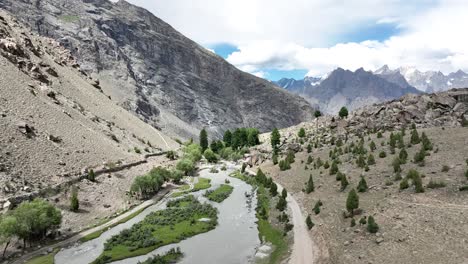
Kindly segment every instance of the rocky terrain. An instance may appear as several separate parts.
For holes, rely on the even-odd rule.
[[[142,121],[112,101],[101,88],[99,82],[80,71],[75,59],[70,52],[53,39],[33,35],[2,10],[0,16],[0,120],[0,209],[12,205],[7,199],[48,190],[54,186],[67,182],[83,175],[85,169],[115,168],[126,164],[145,162],[145,155],[178,148],[178,144],[169,137]]]
[[[467,124],[464,120],[468,117],[468,89],[458,89],[443,93],[417,96],[409,95],[395,101],[371,106],[357,110],[344,120],[333,117],[322,117],[311,123],[305,123],[281,131],[281,153],[277,160],[284,160],[289,151],[295,152],[295,161],[289,170],[281,170],[271,160],[270,134],[262,135],[263,144],[252,153],[252,165],[261,168],[292,193],[304,211],[310,215],[315,225],[309,233],[320,248],[319,263],[466,263],[468,259],[466,248],[468,232],[468,208],[466,204],[467,192],[460,188],[467,185],[468,157]],[[352,227],[350,215],[345,213],[347,196],[352,188],[356,188],[362,177],[366,180],[368,188],[366,192],[358,192],[360,210],[355,217],[356,225]],[[420,137],[424,132],[433,147],[427,151],[424,163],[415,163],[415,155],[423,148],[423,143],[411,144],[411,127],[415,127]],[[401,183],[412,168],[421,175],[423,193],[417,193],[411,182],[408,189],[401,189]],[[338,161],[338,170],[346,176],[349,184],[343,190],[342,185],[330,171],[334,155]],[[380,229],[376,233],[370,233],[365,225],[358,222],[364,216],[373,216]],[[396,174],[393,164],[403,147],[408,153],[407,163],[400,164],[401,172]],[[392,151],[390,136],[400,134],[402,128],[406,128],[403,143]],[[359,146],[362,142],[365,153],[365,164],[368,168],[360,167],[357,162],[360,156],[352,146]],[[307,195],[305,191],[310,175],[313,179],[315,189]],[[313,210],[319,199],[323,203],[318,214]],[[368,162],[367,155],[373,155],[376,164]],[[299,137],[298,133],[301,128],[305,129],[305,137]],[[375,149],[370,149],[371,142],[375,143]],[[317,165],[319,157],[323,165]]]
[[[346,106],[349,109],[353,110],[366,105],[372,104],[394,99],[410,93],[419,94],[419,91],[404,81],[395,77],[389,77],[382,75],[377,75],[359,68],[354,72],[338,68],[332,72],[325,78],[320,79],[308,77],[301,81],[290,80],[286,79],[280,80],[277,84],[287,90],[302,96],[312,105],[319,108],[323,112],[336,115],[342,106]]]
[[[285,127],[297,124],[311,118],[312,109],[306,101],[275,86],[269,82],[238,70],[218,56],[185,37],[170,26],[147,11],[122,0],[115,3],[107,0],[66,1],[60,0],[5,0],[0,2],[0,8],[7,10],[40,34],[54,39],[69,50],[76,59],[81,71],[99,80],[103,91],[120,105],[134,113],[141,119],[168,134],[174,134],[185,138],[196,137],[200,128],[206,127],[211,135],[221,135],[225,130],[240,127],[254,127],[266,132],[276,127]]]

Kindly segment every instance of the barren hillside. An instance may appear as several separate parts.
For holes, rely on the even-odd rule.
[[[112,167],[118,164],[142,160],[144,155],[164,150],[177,148],[178,144],[171,139],[128,112],[109,99],[100,88],[99,83],[85,75],[77,69],[76,62],[69,52],[52,39],[40,37],[31,33],[25,28],[21,26],[5,13],[0,12],[0,99],[0,191],[0,200],[46,188],[68,180],[81,174],[83,169],[101,167],[105,164]]]

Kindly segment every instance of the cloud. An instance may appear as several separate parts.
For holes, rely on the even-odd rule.
[[[317,0],[206,0],[202,2],[190,0],[127,0],[133,3],[145,7],[186,35],[205,46],[218,43],[228,43],[238,47],[238,51],[231,54],[227,60],[242,70],[265,77],[269,69],[283,70],[306,69],[309,75],[323,75],[337,67],[353,70],[362,67],[368,70],[373,70],[385,64],[391,67],[408,66],[415,66],[423,70],[440,70],[444,72],[454,71],[459,69],[468,70],[468,36],[465,28],[468,23],[468,3],[460,0],[359,0],[351,1],[331,0],[327,1]],[[394,35],[385,40],[378,41],[370,39],[362,42],[344,42],[343,37],[362,32],[371,25],[388,25],[399,29]]]
[[[367,41],[356,43],[341,43],[325,48],[308,48],[294,42],[264,41],[255,41],[239,47],[239,51],[230,55],[227,60],[242,69],[248,69],[252,72],[263,68],[274,67],[280,69],[309,69],[308,75],[322,75],[338,67],[353,70],[362,67],[368,70],[374,70],[385,64],[395,68],[401,66],[415,66],[422,70],[439,70],[446,73],[460,69],[468,70],[468,35],[463,33],[468,22],[468,5],[457,1],[443,1],[438,6],[428,10],[424,13],[403,19],[397,20],[405,29],[402,34],[381,42],[377,41]],[[391,23],[387,18],[386,22]]]

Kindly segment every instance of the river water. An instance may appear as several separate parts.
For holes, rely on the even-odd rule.
[[[256,249],[260,244],[255,217],[256,198],[251,186],[240,180],[227,176],[237,168],[230,164],[227,170],[212,174],[206,169],[200,171],[200,177],[210,178],[213,190],[224,183],[225,179],[229,179],[230,183],[234,188],[233,193],[220,204],[209,201],[203,196],[204,190],[192,194],[202,202],[208,202],[218,209],[218,224],[214,230],[189,238],[178,243],[161,247],[146,255],[113,262],[117,264],[135,264],[157,254],[163,254],[171,248],[179,247],[184,254],[184,258],[178,263],[202,264],[218,263],[232,264],[253,262]],[[140,214],[132,219],[105,232],[98,238],[59,252],[55,257],[55,264],[80,264],[89,263],[96,259],[103,251],[105,241],[125,229],[142,220],[150,213],[159,210],[164,209],[167,199],[163,199],[159,203],[149,207]],[[250,193],[251,197],[246,197],[245,193]]]

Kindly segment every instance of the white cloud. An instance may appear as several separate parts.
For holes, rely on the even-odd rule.
[[[401,66],[415,66],[422,70],[440,70],[446,73],[460,69],[468,70],[468,37],[465,33],[468,22],[468,4],[452,1],[446,1],[422,14],[407,18],[401,21],[406,29],[404,33],[382,42],[374,41],[366,41],[358,43],[342,43],[326,48],[306,48],[293,42],[283,43],[275,41],[255,41],[239,47],[240,52],[235,52],[228,57],[228,61],[242,68],[254,71],[270,66],[282,69],[310,69],[309,75],[322,75],[338,67],[353,70],[362,67],[368,70],[373,70],[385,64],[395,68]]]
[[[192,39],[204,45],[216,43],[228,43],[238,46],[239,50],[229,56],[228,61],[245,71],[261,76],[265,76],[264,70],[273,68],[283,70],[308,69],[310,75],[322,75],[337,67],[353,70],[362,67],[371,71],[387,63],[390,67],[415,66],[423,70],[439,70],[446,72],[460,69],[468,70],[468,36],[465,32],[468,24],[468,2],[460,0],[358,0],[352,1],[330,0],[206,0],[202,1],[184,0],[128,0],[133,3],[145,7]],[[393,24],[401,29],[400,34],[382,42],[372,40],[356,43],[339,43],[342,36],[371,25]]]

